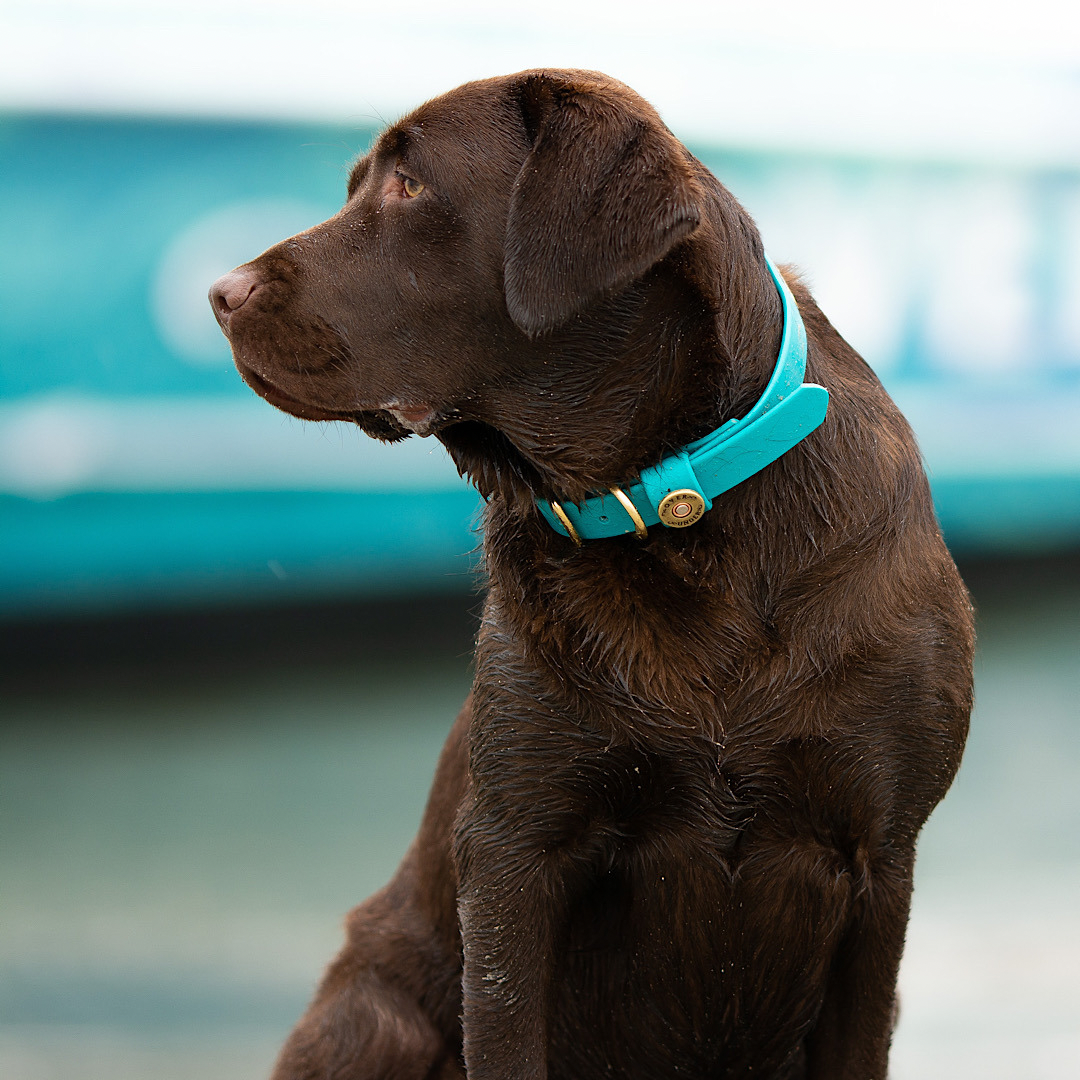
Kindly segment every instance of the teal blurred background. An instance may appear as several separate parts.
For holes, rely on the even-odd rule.
[[[340,425],[308,425],[272,412],[240,382],[205,298],[208,282],[276,241],[326,217],[340,204],[347,164],[370,143],[375,127],[13,114],[0,118],[0,510],[0,612],[18,614],[367,593],[401,587],[461,588],[477,503],[439,447],[426,440],[385,448]],[[1059,551],[1080,542],[1080,169],[853,159],[836,155],[726,149],[695,142],[694,149],[755,214],[774,258],[805,267],[823,308],[875,367],[911,420],[923,446],[943,527],[957,553]]]
[[[404,14],[340,0],[137,3],[133,0],[0,0],[0,809],[1,814],[0,1073],[21,1080],[262,1076],[337,941],[341,913],[385,880],[414,830],[440,742],[467,688],[476,609],[477,500],[432,439],[384,447],[341,425],[305,424],[277,413],[241,385],[205,298],[214,277],[340,206],[349,164],[388,118],[463,80],[541,65],[601,68],[636,87],[756,216],[773,259],[800,267],[826,313],[878,372],[917,430],[943,527],[980,608],[979,705],[960,781],[926,830],[892,1074],[900,1080],[1080,1077],[1080,164],[1080,16],[1073,5],[912,1],[901,13],[848,2],[687,3],[667,14],[650,5],[550,2],[536,12],[472,0],[454,9],[418,0]]]

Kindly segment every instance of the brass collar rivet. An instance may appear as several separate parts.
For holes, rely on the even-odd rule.
[[[658,514],[662,522],[669,527],[680,528],[695,524],[705,512],[705,502],[700,493],[691,489],[681,489],[669,493],[658,505]]]

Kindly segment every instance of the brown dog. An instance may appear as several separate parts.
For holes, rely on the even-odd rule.
[[[272,404],[304,419],[351,421],[381,440],[434,433],[487,500],[484,546],[489,583],[471,696],[444,749],[420,833],[391,884],[349,915],[347,944],[279,1058],[276,1078],[526,1080],[608,1078],[885,1078],[917,833],[958,769],[971,701],[972,626],[968,599],[939,533],[913,435],[872,373],[792,280],[809,338],[808,376],[832,394],[826,422],[782,457],[725,494],[691,527],[573,543],[540,515],[538,499],[572,502],[632,481],[644,468],[752,408],[776,364],[784,313],[754,225],[734,199],[628,87],[593,72],[537,71],[462,86],[392,125],[353,170],[343,210],[219,280],[211,297],[244,379]]]

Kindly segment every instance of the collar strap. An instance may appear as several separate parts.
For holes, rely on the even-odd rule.
[[[807,334],[793,294],[772,261],[764,259],[782,299],[784,323],[778,359],[765,391],[744,418],[729,420],[717,429],[643,471],[638,480],[625,487],[589,497],[579,504],[537,500],[541,513],[555,531],[576,541],[613,537],[633,532],[645,538],[649,526],[659,524],[678,529],[696,523],[712,506],[712,500],[766,467],[801,441],[824,421],[830,394],[820,385],[803,382],[807,351]]]

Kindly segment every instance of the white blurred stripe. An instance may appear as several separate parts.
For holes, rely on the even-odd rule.
[[[1080,162],[1080,7],[1070,0],[1032,0],[1026,3],[915,0],[902,6],[792,0],[688,2],[661,10],[655,3],[550,1],[539,7],[470,0],[449,7],[438,0],[416,0],[403,8],[342,0],[249,0],[136,3],[131,0],[45,0],[0,4],[0,105],[13,108],[327,119],[352,122],[389,118],[460,82],[539,65],[597,68],[623,79],[653,101],[680,136],[740,146],[941,159],[1077,166]]]
[[[46,499],[80,491],[163,492],[265,490],[321,490],[371,492],[459,490],[465,485],[437,440],[412,438],[393,446],[378,443],[346,424],[314,424],[287,417],[255,398],[149,398],[111,399],[64,396],[45,396],[0,404],[0,492]]]
[[[255,398],[177,398],[117,399],[48,395],[0,404],[0,493],[47,499],[82,491],[163,492],[277,490],[364,492],[431,492],[461,490],[465,485],[437,440],[412,438],[391,446],[378,443],[346,424],[313,424],[286,417]],[[1080,392],[962,396],[907,384],[894,389],[894,395],[915,429],[933,479],[1080,476]]]
[[[1080,390],[1048,387],[1040,391],[986,392],[972,391],[971,386],[925,385],[904,383],[891,387],[893,397],[914,429],[932,480],[1033,477],[1080,477]]]

